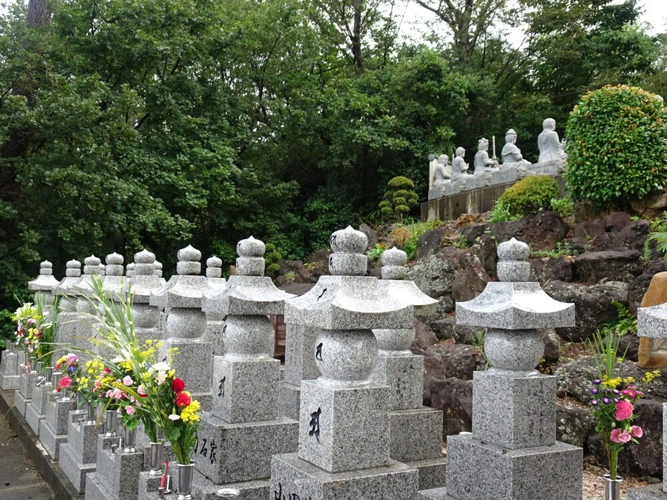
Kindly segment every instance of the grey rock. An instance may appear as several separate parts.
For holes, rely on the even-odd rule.
[[[552,250],[555,246],[557,242],[563,241],[569,231],[569,227],[556,212],[548,211],[543,211],[536,214],[529,215],[518,221],[497,223],[491,225],[491,232],[499,243],[510,240],[512,237],[527,243],[535,250]]]
[[[573,268],[571,259],[564,257],[550,258],[530,259],[531,273],[530,281],[536,281],[543,285],[554,280],[569,282],[573,280]]]
[[[476,243],[478,238],[480,238],[487,230],[490,226],[489,224],[481,223],[474,223],[466,226],[461,229],[461,235],[465,238],[469,245],[472,245]]]
[[[584,447],[586,442],[595,432],[595,424],[590,410],[574,406],[572,407],[556,404],[556,426],[557,440],[575,446]]]
[[[435,229],[424,233],[419,239],[415,253],[415,260],[421,260],[439,252],[442,244],[442,238],[445,233],[445,229]]]
[[[429,325],[439,340],[454,339],[457,343],[474,344],[477,340],[477,331],[484,330],[474,326],[460,325],[456,324],[455,317],[444,317],[442,319],[430,322]]]
[[[623,212],[611,212],[605,219],[605,226],[607,231],[614,232],[618,232],[622,230],[631,223],[631,217],[629,213]]]
[[[574,237],[572,238],[567,238],[563,240],[563,244],[567,245],[572,251],[576,255],[583,253],[591,249],[591,242],[583,237]]]
[[[451,261],[438,255],[434,255],[417,262],[408,273],[408,279],[413,280],[420,290],[431,297],[436,298],[452,293],[452,285],[455,279],[456,265]]]
[[[471,300],[480,294],[484,289],[491,279],[477,257],[473,256],[467,266],[462,270],[458,271],[452,284],[452,295],[455,302],[459,302]]]
[[[619,346],[619,352],[625,353],[625,359],[628,360],[638,362],[639,338],[634,334],[627,334],[620,339]]]
[[[544,345],[544,350],[543,357],[548,364],[553,364],[557,363],[560,357],[560,351],[561,341],[555,330],[556,329],[546,329],[541,332]]]
[[[575,328],[560,328],[556,331],[561,337],[571,341],[579,342],[590,338],[594,331],[602,327],[610,321],[616,318],[616,310],[611,303],[617,301],[627,306],[628,294],[628,284],[614,281],[589,286],[581,284],[558,281],[552,281],[544,285],[545,292],[554,299],[563,302],[575,304],[576,324]]]
[[[617,281],[630,282],[643,272],[644,266],[639,258],[641,254],[638,250],[624,250],[616,251],[586,252],[576,257],[574,264],[576,277],[578,281],[591,284],[596,283],[605,278]]]
[[[573,233],[575,238],[594,238],[598,236],[606,231],[606,225],[604,219],[594,219],[592,220],[586,221],[575,224],[573,228]]]
[[[411,349],[415,347],[425,349],[433,345],[438,343],[438,338],[428,325],[425,324],[420,321],[415,320],[415,339],[411,347]]]
[[[641,220],[634,221],[627,225],[626,227],[616,234],[616,239],[621,246],[628,249],[642,250],[647,237],[649,233],[650,225],[648,221],[639,219]]]
[[[482,234],[477,242],[472,247],[470,252],[478,258],[487,274],[491,277],[496,276],[497,270],[497,248],[496,241],[490,234]]]
[[[367,249],[373,249],[378,241],[378,237],[376,232],[366,223],[362,223],[359,227],[359,231],[363,232],[366,236],[368,241]]]
[[[654,275],[652,274],[645,273],[638,276],[629,284],[628,291],[628,308],[632,313],[636,315],[639,307]]]

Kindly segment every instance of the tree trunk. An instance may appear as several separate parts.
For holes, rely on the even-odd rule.
[[[29,0],[28,6],[27,23],[27,27],[35,28],[47,26],[50,20],[51,13],[48,7],[48,0]]]

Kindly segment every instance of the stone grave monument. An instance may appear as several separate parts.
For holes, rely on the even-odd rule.
[[[7,340],[5,352],[3,350],[0,366],[0,389],[5,391],[10,390],[17,390],[20,386],[20,370],[19,366],[25,362],[25,357],[23,351],[17,348],[13,342]],[[20,356],[22,360],[19,359]]]
[[[320,374],[315,358],[318,329],[314,327],[294,324],[286,324],[286,336],[284,377],[281,383],[281,409],[282,414],[294,420],[299,420],[300,416],[301,386],[302,381],[316,379]]]
[[[206,317],[202,309],[202,298],[209,285],[206,277],[201,274],[201,252],[191,246],[178,251],[177,272],[163,288],[151,292],[150,304],[156,306],[165,312],[163,337],[165,341],[162,351],[162,356],[166,356],[169,349],[177,347],[178,351],[171,364],[182,379],[186,381],[193,398],[199,400],[202,408],[207,412],[211,407],[211,397],[212,393],[211,380],[213,367],[212,344],[202,338],[206,329]]]
[[[35,357],[31,355],[26,357],[25,363],[20,367],[21,372],[18,391],[15,394],[15,399],[14,403],[21,416],[25,418],[27,406],[32,400],[33,391],[38,378],[38,366]]]
[[[96,313],[91,303],[91,298],[93,294],[92,281],[92,276],[104,277],[103,269],[99,258],[92,255],[84,259],[83,274],[82,279],[72,286],[77,294],[76,306],[76,310],[78,314],[76,326],[76,336],[75,343],[77,347],[88,349],[92,349],[96,346],[89,341],[98,335],[94,323],[95,323]]]
[[[69,345],[81,347],[88,347],[82,342],[78,342],[76,328],[79,321],[79,315],[76,310],[78,292],[74,287],[81,279],[81,263],[76,260],[71,260],[66,263],[66,272],[65,276],[54,292],[60,299],[59,305],[60,309],[56,332],[56,343],[62,345]],[[65,352],[59,350],[54,353],[57,358]]]
[[[262,242],[251,237],[238,243],[236,266],[239,275],[231,275],[225,286],[212,289],[205,294],[206,310],[226,317],[223,333],[225,355],[214,357],[214,397],[212,411],[202,415],[194,458],[196,471],[194,481],[193,496],[198,499],[215,499],[215,493],[223,485],[241,490],[241,498],[245,500],[266,500],[269,496],[269,481],[272,455],[293,452],[297,448],[298,422],[280,415],[279,389],[280,361],[272,357],[274,346],[274,331],[268,315],[282,314],[285,300],[293,296],[275,288],[270,278],[264,276],[265,263],[264,258],[265,246]]]
[[[43,297],[45,306],[51,305],[54,300],[53,291],[59,286],[59,282],[53,277],[52,263],[48,261],[44,261],[40,263],[40,269],[38,277],[28,283],[28,289],[34,292],[35,296],[40,295]]]
[[[423,357],[412,354],[409,348],[415,338],[415,330],[413,326],[403,329],[373,329],[378,345],[378,360],[370,379],[379,385],[389,385],[391,390],[389,420],[390,428],[390,455],[392,459],[419,469],[419,489],[431,489],[445,486],[445,461],[442,454],[443,411],[423,406],[423,384],[424,362]],[[380,284],[389,297],[414,307],[428,307],[438,302],[420,291],[414,282],[407,279],[407,254],[401,250],[393,248],[382,253],[382,280]]]
[[[418,490],[418,470],[390,459],[390,439],[389,416],[391,393],[389,386],[376,384],[370,378],[379,356],[373,329],[412,328],[412,306],[388,296],[375,277],[366,276],[367,258],[364,254],[368,244],[366,234],[349,228],[333,233],[330,241],[333,252],[329,262],[330,276],[322,276],[310,292],[285,302],[285,322],[319,329],[314,356],[321,375],[317,380],[302,382],[298,453],[273,456],[271,471],[271,498],[332,499],[402,500],[415,498]]]
[[[667,303],[648,307],[640,307],[637,312],[638,326],[638,335],[641,339],[662,340],[667,339]],[[663,403],[663,483],[651,485],[639,488],[629,489],[627,493],[627,500],[652,500],[656,499],[667,500],[667,482],[665,474],[667,471],[667,403]]]
[[[214,256],[206,260],[206,276],[208,281],[209,289],[203,299],[203,304],[202,308],[206,316],[206,330],[204,336],[205,340],[211,342],[213,346],[213,354],[221,357],[224,353],[224,347],[223,343],[222,332],[224,325],[224,315],[217,311],[214,304],[209,304],[207,297],[215,293],[215,290],[225,288],[226,280],[222,276],[222,260]],[[211,309],[209,305],[213,306]]]
[[[447,487],[420,492],[421,499],[482,500],[533,500],[537,499],[580,500],[582,493],[582,449],[556,441],[556,382],[553,376],[542,375],[535,369],[543,355],[543,341],[537,329],[574,326],[574,305],[552,300],[536,282],[527,282],[530,274],[528,245],[513,239],[498,246],[498,276],[501,281],[488,283],[482,294],[470,301],[456,303],[456,319],[459,324],[489,328],[484,343],[485,354],[491,366],[488,371],[475,371],[473,381],[473,413],[472,432],[447,438]]]
[[[38,362],[39,371],[32,392],[31,401],[26,404],[25,417],[28,424],[35,434],[39,436],[40,424],[45,417],[47,406],[50,401],[53,397],[54,387],[51,380],[53,373],[53,367],[49,366],[45,366],[44,362]]]

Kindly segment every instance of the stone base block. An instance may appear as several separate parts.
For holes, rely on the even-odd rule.
[[[105,438],[100,436],[98,439],[97,470],[99,472],[90,476],[99,475],[98,481],[102,484],[104,490],[109,493],[114,500],[136,500],[138,494],[139,482],[139,477],[143,464],[143,452],[126,453],[121,450],[112,453],[110,449],[105,447]],[[86,498],[88,498],[88,491],[86,491]]]
[[[472,430],[475,438],[504,448],[515,449],[553,445],[556,440],[556,413],[555,402],[556,382],[555,377],[542,375],[532,376],[516,375],[505,372],[491,371],[475,372],[473,376],[473,409]]]
[[[558,442],[550,446],[511,450],[484,443],[468,435],[466,436],[449,436],[447,442],[447,488],[449,496],[458,500],[534,500],[539,499],[580,500],[582,488],[582,471],[583,449]]]
[[[26,398],[20,391],[16,391],[14,404],[20,414],[25,418],[26,412],[26,405],[31,402],[31,398]]]
[[[67,434],[68,430],[68,423],[74,419],[69,414],[76,409],[76,402],[73,400],[65,400],[57,399],[48,404],[45,411],[46,419],[45,419],[56,434]]]
[[[442,458],[404,462],[407,466],[418,469],[419,474],[419,490],[425,490],[444,487],[446,482],[446,459],[441,457]]]
[[[314,500],[404,500],[416,498],[418,487],[418,474],[417,470],[399,462],[391,461],[382,467],[363,469],[338,473],[328,473],[310,463],[300,459],[296,454],[274,456],[272,461],[270,489],[270,498],[296,498]]]
[[[32,402],[26,405],[25,418],[30,427],[36,435],[39,435],[39,431],[40,421],[44,420],[45,416],[40,414]]]
[[[5,391],[10,390],[18,390],[20,386],[20,375],[9,375],[0,373],[0,389]]]
[[[238,424],[229,424],[212,414],[204,414],[197,434],[198,440],[193,457],[196,469],[217,484],[232,483],[265,479],[270,477],[272,455],[296,452],[298,444],[298,422],[284,417],[269,422],[254,422]]]
[[[281,407],[281,414],[286,417],[295,420],[299,420],[301,396],[301,390],[300,386],[296,386],[283,381],[281,385],[281,399],[280,403]]]
[[[238,489],[241,493],[237,500],[268,500],[270,491],[268,478],[267,480],[250,481],[233,483],[217,484],[196,471],[193,482],[193,497],[199,500],[217,500],[216,493],[218,490],[225,487]]]
[[[94,472],[89,474],[86,479],[85,499],[88,500],[117,500],[107,489],[105,485],[101,480],[101,473]]]
[[[139,477],[139,485],[138,500],[154,500],[158,498],[158,488],[160,484],[161,478],[160,476],[152,476],[147,472],[140,472]]]
[[[74,450],[69,443],[65,443],[60,446],[59,455],[59,464],[62,470],[79,494],[83,493],[85,491],[87,474],[96,470],[96,463],[83,464],[77,456]]]
[[[199,393],[208,394],[212,391],[211,378],[213,368],[212,343],[190,338],[170,338],[164,343],[163,352],[171,348],[178,348],[178,354],[173,358],[172,366],[183,380],[187,381],[187,390],[191,392],[193,396]]]
[[[369,385],[358,387],[332,387],[322,384],[318,381],[303,381],[302,386],[302,401],[301,405],[298,455],[302,459],[331,473],[383,466],[389,462],[389,422],[388,409],[390,388],[386,386]]]
[[[438,458],[442,458],[442,442],[443,412],[432,408],[424,407],[418,409],[394,411],[389,412],[390,430],[390,455],[392,459],[403,462]]]
[[[53,460],[58,461],[60,448],[63,443],[67,442],[67,434],[58,435],[47,420],[45,419],[40,422],[39,434],[40,441]]]
[[[420,491],[419,490],[417,500],[451,500],[451,497],[448,496],[446,488],[442,487],[443,488],[437,488]]]
[[[380,354],[370,379],[379,385],[389,385],[391,390],[390,410],[401,410],[418,408],[422,405],[423,395],[423,379],[424,361],[422,356],[410,355]]]
[[[95,424],[90,424],[83,422],[70,422],[68,426],[68,446],[72,449],[75,454],[77,461],[86,464],[94,464],[96,460],[97,450],[97,435],[103,432],[103,425],[95,426]]]
[[[663,484],[656,484],[639,488],[629,489],[627,491],[627,500],[667,500],[667,494],[663,489]]]
[[[272,358],[266,357],[255,359],[238,359],[230,355],[222,357],[215,357],[214,364],[214,389],[216,396],[213,402],[213,412],[226,422],[233,423],[268,421],[274,420],[279,415],[279,397],[280,361]]]

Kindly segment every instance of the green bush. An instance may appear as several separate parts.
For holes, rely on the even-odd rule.
[[[413,181],[406,177],[400,176],[396,176],[389,181],[383,199],[378,206],[380,213],[385,220],[392,218],[399,222],[403,222],[403,217],[409,213],[410,209],[418,204],[418,195],[414,190],[415,186]]]
[[[518,182],[504,192],[498,200],[497,204],[503,206],[510,216],[522,216],[528,213],[551,208],[551,200],[559,196],[559,187],[557,182],[551,177],[543,175],[537,175],[533,176],[529,176]]]
[[[638,88],[626,86],[607,86],[601,89],[587,93],[571,113],[566,128],[566,151],[568,155],[566,177],[571,195],[575,200],[590,200],[597,209],[621,207],[632,199],[640,199],[654,191],[662,189],[667,183],[667,112],[661,100],[655,95]]]

